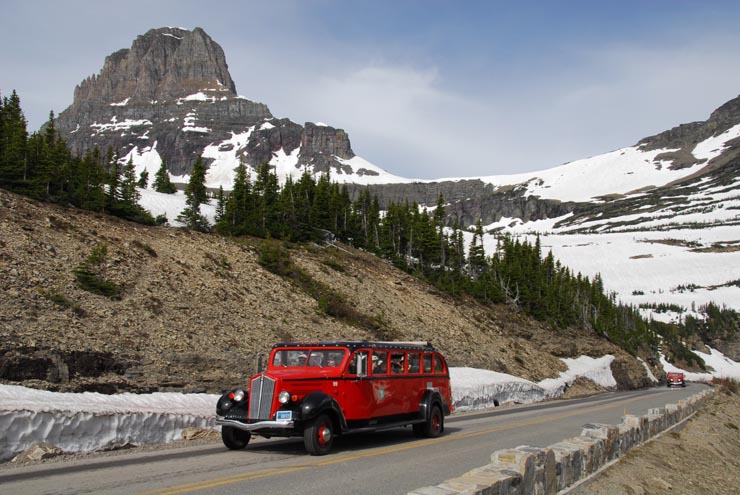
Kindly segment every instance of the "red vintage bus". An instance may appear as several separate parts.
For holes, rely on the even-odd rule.
[[[229,449],[245,448],[252,435],[285,437],[302,436],[307,451],[314,456],[328,454],[336,435],[376,430],[411,425],[415,435],[423,437],[437,437],[444,431],[444,418],[453,410],[448,367],[444,357],[428,343],[408,342],[324,341],[312,343],[277,343],[271,351],[266,371],[250,377],[249,386],[224,393],[217,403],[217,424],[222,425],[222,440]]]

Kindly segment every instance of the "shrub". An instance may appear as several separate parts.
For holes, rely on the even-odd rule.
[[[102,274],[107,256],[107,246],[104,244],[98,244],[93,250],[88,258],[76,268],[73,271],[77,284],[80,288],[89,292],[103,296],[113,300],[120,300],[122,291],[121,287],[114,283],[103,278]]]
[[[46,291],[40,291],[40,293],[50,301],[60,307],[66,309],[71,309],[75,315],[81,317],[85,316],[85,312],[78,303],[72,301],[54,289]]]
[[[324,259],[326,260],[322,260],[322,263],[328,267],[338,272],[342,273],[346,271],[344,267],[334,259]]]
[[[738,394],[739,387],[738,385],[738,381],[728,378],[713,378],[713,383],[718,386],[722,392],[728,395],[734,395]]]

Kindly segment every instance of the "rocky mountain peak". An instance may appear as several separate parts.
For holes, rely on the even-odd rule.
[[[682,124],[653,136],[647,137],[639,141],[636,145],[645,150],[670,149],[679,150],[658,155],[655,160],[667,159],[673,162],[672,168],[686,168],[705,161],[694,156],[692,152],[697,144],[711,137],[720,135],[740,123],[740,95],[734,99],[725,103],[715,110],[706,121],[701,121]]]
[[[74,151],[82,154],[96,146],[103,150],[112,147],[124,160],[133,159],[138,172],[146,168],[152,177],[164,157],[170,174],[177,176],[188,175],[195,160],[201,155],[211,173],[220,183],[208,183],[212,187],[222,186],[227,190],[231,185],[235,169],[241,161],[254,170],[264,163],[272,163],[284,174],[299,175],[305,171],[320,173],[331,171],[349,182],[356,178],[380,175],[382,171],[364,161],[349,162],[355,157],[347,133],[331,126],[307,123],[305,127],[286,119],[274,119],[267,106],[237,95],[222,48],[201,27],[191,30],[166,27],[151,30],[135,39],[130,48],[118,50],[107,57],[100,72],[82,81],[75,90],[73,104],[59,115],[57,127]]]
[[[135,39],[130,49],[122,49],[108,56],[99,74],[86,79],[75,89],[75,103],[95,100],[109,102],[117,102],[129,99],[133,101],[146,101],[182,98],[200,91],[216,92],[236,96],[235,84],[229,73],[223,49],[199,27],[192,31],[167,27],[151,30]]]
[[[709,121],[715,124],[718,132],[722,132],[737,124],[740,120],[740,96],[739,96],[725,103],[715,110],[710,116]]]

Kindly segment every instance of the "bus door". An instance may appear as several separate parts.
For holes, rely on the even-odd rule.
[[[368,376],[369,372],[369,360],[370,352],[367,350],[357,350],[351,355],[345,372],[340,394],[342,395],[342,402],[345,406],[343,412],[347,421],[358,419],[363,419],[374,416],[375,401],[373,397],[372,383]]]

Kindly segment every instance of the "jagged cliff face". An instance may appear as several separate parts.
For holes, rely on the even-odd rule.
[[[383,208],[391,202],[402,204],[406,201],[433,208],[437,203],[438,198],[441,193],[446,203],[445,209],[447,216],[444,224],[450,228],[455,224],[462,227],[467,227],[474,224],[480,219],[484,225],[495,223],[504,217],[521,219],[526,222],[562,216],[573,211],[577,204],[573,202],[563,202],[555,200],[542,199],[532,195],[527,195],[522,187],[497,187],[478,179],[445,181],[426,183],[417,182],[413,183],[387,184],[370,186],[371,194],[377,196]],[[350,194],[355,197],[364,186],[350,187]]]
[[[73,104],[58,116],[58,128],[73,150],[84,153],[96,146],[104,150],[110,146],[123,157],[132,158],[139,168],[147,168],[151,174],[166,157],[169,172],[176,176],[188,174],[195,160],[203,154],[207,165],[220,161],[228,176],[240,160],[254,168],[283,156],[293,157],[290,165],[297,173],[307,166],[318,173],[330,170],[355,174],[354,168],[336,159],[350,160],[354,157],[347,133],[329,126],[308,124],[304,127],[285,119],[274,119],[267,106],[237,95],[222,48],[201,29],[160,28],[151,30],[134,41],[130,49],[119,50],[107,57],[100,73],[84,80],[76,87]],[[230,180],[224,179],[226,189]]]
[[[676,169],[689,167],[707,162],[707,159],[697,158],[692,152],[696,145],[707,139],[725,132],[737,125],[740,121],[740,96],[727,102],[715,110],[706,121],[694,122],[680,125],[664,132],[640,140],[637,145],[646,150],[669,149],[676,150],[660,154],[655,159],[656,161],[665,160],[672,161],[671,168]],[[731,155],[723,152],[723,158],[717,162],[725,163],[738,156],[734,151]],[[728,142],[729,146],[739,144],[737,139],[733,142]]]
[[[162,28],[152,30],[136,39],[130,49],[122,49],[107,57],[100,74],[84,80],[75,90],[75,102],[116,102],[129,98],[135,102],[184,98],[206,87],[220,89],[230,96],[236,96],[235,84],[231,78],[222,48],[216,43],[199,27],[191,31],[175,28]]]

